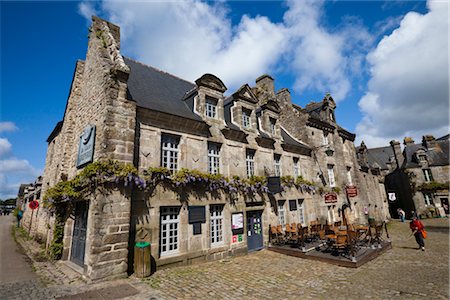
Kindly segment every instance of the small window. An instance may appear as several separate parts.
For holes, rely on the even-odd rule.
[[[247,149],[246,152],[246,161],[247,177],[250,177],[255,175],[255,171],[254,160],[255,151],[250,149]]]
[[[273,135],[277,134],[276,133],[276,119],[272,118],[269,118],[270,132]]]
[[[173,254],[178,253],[179,249],[179,215],[180,207],[161,207],[161,222],[160,235],[161,233],[160,242],[160,250],[161,256]]]
[[[293,169],[294,179],[297,179],[300,175],[300,167],[299,158],[295,157],[293,159]]]
[[[220,172],[220,145],[218,144],[212,143],[208,143],[208,170],[210,174],[219,174]]]
[[[243,109],[242,112],[242,126],[247,129],[251,128],[251,110],[245,109]]]
[[[431,193],[424,193],[424,197],[425,205],[428,206],[434,205],[433,198]]]
[[[217,118],[217,100],[213,98],[207,97],[206,100],[206,116],[210,118]]]
[[[329,143],[328,134],[327,132],[323,132],[323,139],[322,144],[324,145],[328,145]]]
[[[352,185],[352,178],[351,171],[351,167],[347,167],[347,179],[348,185]]]
[[[285,216],[285,210],[284,208],[285,200],[282,200],[278,201],[278,213],[279,223],[284,227],[286,223]]]
[[[329,183],[330,187],[335,187],[335,183],[334,170],[334,166],[332,165],[328,165],[327,167],[328,171]]]
[[[298,211],[299,223],[304,224],[305,224],[304,207],[304,201],[303,199],[299,199],[298,202]]]
[[[177,171],[178,169],[178,163],[179,141],[179,137],[168,135],[163,134],[162,137],[161,141],[162,155],[161,161],[162,161],[161,165],[169,170],[173,173]]]
[[[223,210],[224,206],[222,205],[211,205],[210,208],[210,218],[211,246],[218,246],[223,244],[223,228],[224,230],[223,221]]]
[[[275,176],[281,176],[281,155],[275,154],[274,157],[274,168]]]
[[[426,182],[430,182],[433,181],[433,177],[431,171],[431,169],[424,169],[423,171],[425,179]]]
[[[426,155],[423,154],[418,156],[419,160],[419,162],[424,163],[428,160],[427,159]]]

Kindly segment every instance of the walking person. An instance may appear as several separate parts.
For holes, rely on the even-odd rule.
[[[20,227],[20,222],[23,217],[23,212],[20,208],[17,213],[17,227]]]
[[[412,231],[415,237],[416,241],[419,246],[418,250],[419,249],[421,249],[423,251],[425,251],[424,236],[424,232],[425,232],[423,223],[419,220],[415,214],[414,214],[410,223],[410,228]]]
[[[399,207],[397,211],[401,222],[405,222],[405,217],[406,213],[400,208]]]

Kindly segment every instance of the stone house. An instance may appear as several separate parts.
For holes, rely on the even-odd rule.
[[[112,160],[131,164],[143,173],[150,168],[161,167],[173,174],[185,169],[226,176],[231,180],[260,177],[274,179],[274,188],[282,177],[282,189],[272,193],[263,187],[256,192],[244,193],[219,190],[211,191],[190,187],[159,184],[150,191],[131,186],[124,188],[96,188],[75,204],[64,224],[62,259],[68,261],[90,281],[123,276],[133,271],[133,254],[135,241],[150,241],[152,259],[156,268],[197,262],[262,249],[269,243],[269,225],[300,223],[307,225],[313,220],[332,223],[341,219],[341,209],[344,204],[351,204],[351,222],[366,223],[369,208],[381,219],[387,219],[387,202],[383,186],[376,175],[361,170],[357,160],[353,134],[337,125],[335,114],[336,103],[328,93],[322,101],[311,103],[304,108],[293,104],[288,89],[274,91],[274,78],[266,75],[257,78],[255,87],[244,83],[237,91],[226,94],[227,86],[213,74],[205,74],[193,83],[123,56],[120,52],[120,27],[93,16],[86,59],[77,62],[63,120],[58,123],[48,139],[48,148],[42,186],[42,195],[59,182],[71,180],[92,162]],[[51,229],[56,217],[50,211],[46,216],[47,227]],[[46,238],[49,247],[54,232]]]
[[[392,217],[397,218],[397,209],[402,208],[410,218],[410,211],[416,211],[421,217],[444,216],[449,214],[448,192],[449,180],[449,135],[436,139],[431,135],[422,136],[422,143],[416,144],[412,138],[408,137],[404,139],[404,147],[402,151],[400,142],[396,141],[391,141],[390,146],[371,149],[367,149],[363,143],[358,149],[358,156],[362,165],[365,159],[366,163],[365,165],[373,169],[379,169],[379,173],[384,179],[386,192],[391,195],[389,203],[389,210]]]

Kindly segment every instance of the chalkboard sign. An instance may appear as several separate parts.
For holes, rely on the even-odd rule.
[[[188,208],[188,212],[189,224],[198,223],[205,223],[206,221],[205,210],[205,206],[189,206]]]

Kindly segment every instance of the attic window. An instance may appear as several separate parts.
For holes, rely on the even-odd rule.
[[[206,116],[210,118],[217,118],[217,100],[213,98],[207,97],[206,100]]]
[[[269,118],[270,131],[272,135],[275,135],[276,131],[276,119],[272,118]]]
[[[250,118],[251,114],[251,110],[246,109],[242,109],[242,126],[246,129],[252,128],[251,127],[251,123]]]
[[[418,158],[419,162],[424,163],[428,160],[427,159],[426,155],[422,154],[421,154],[417,156],[419,157]]]

